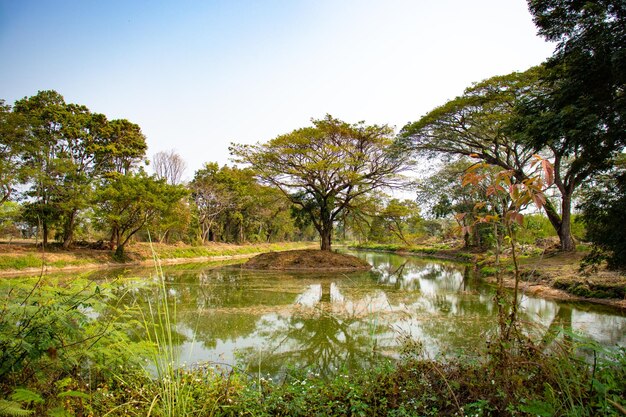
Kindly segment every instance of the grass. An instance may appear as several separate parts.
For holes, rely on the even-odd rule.
[[[356,245],[349,246],[354,249],[363,250],[409,253],[435,258],[453,260],[463,262],[469,262],[473,261],[475,256],[473,254],[457,250],[452,248],[448,245],[444,244],[439,244],[426,246],[420,245],[414,246],[410,246],[399,244],[364,243]]]
[[[19,256],[0,255],[0,270],[20,270],[28,268],[40,268],[43,262],[41,256],[33,254],[27,254]]]
[[[0,245],[0,271],[21,271],[29,269],[40,269],[45,262],[46,268],[59,268],[89,266],[110,266],[118,263],[113,256],[113,251],[80,248],[67,251],[51,246],[43,261],[39,248],[31,243],[10,244]],[[278,251],[316,247],[316,243],[308,242],[282,242],[278,243],[246,244],[242,245],[224,244],[209,244],[205,246],[155,244],[151,247],[148,243],[136,243],[127,249],[128,262],[132,264],[139,264],[152,261],[152,249],[160,259],[165,262],[178,259],[185,260],[246,255],[271,251]]]

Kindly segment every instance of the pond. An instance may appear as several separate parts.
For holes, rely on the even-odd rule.
[[[177,331],[182,337],[177,350],[181,364],[205,363],[242,369],[250,373],[280,377],[289,367],[306,368],[323,376],[341,369],[357,369],[370,366],[383,358],[395,359],[401,355],[401,347],[409,340],[418,342],[429,357],[474,353],[485,344],[496,323],[492,287],[471,275],[471,266],[384,253],[353,252],[373,265],[370,272],[344,273],[306,273],[255,271],[241,269],[236,265],[216,267],[165,267],[163,272],[170,310],[176,310]],[[626,346],[626,316],[618,310],[585,303],[565,303],[521,295],[521,320],[535,337],[551,340],[562,336],[562,331],[578,333],[607,346]],[[144,305],[160,296],[156,286],[145,285],[147,275],[156,280],[155,270],[135,271],[123,279],[129,289],[124,298],[124,303]]]

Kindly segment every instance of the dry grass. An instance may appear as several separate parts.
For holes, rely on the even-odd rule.
[[[372,266],[362,259],[349,255],[341,254],[329,251],[313,250],[292,250],[283,252],[271,252],[262,254],[255,257],[244,264],[243,267],[251,269],[280,270],[338,271],[359,270],[369,270]]]
[[[32,241],[20,241],[4,242],[0,241],[0,275],[9,275],[40,272],[42,268],[46,271],[109,267],[113,266],[153,264],[152,251],[149,243],[134,243],[126,248],[126,260],[122,263],[115,260],[112,251],[108,250],[77,247],[67,250],[55,244],[48,245],[43,252],[41,246]],[[194,246],[183,244],[168,245],[164,244],[153,244],[154,248],[162,263],[201,262],[247,256],[270,251],[278,251],[302,248],[309,248],[316,245],[310,242],[269,243],[239,245],[222,243],[210,243],[203,246]]]

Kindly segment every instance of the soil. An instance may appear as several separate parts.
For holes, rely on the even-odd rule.
[[[248,269],[273,270],[288,270],[311,271],[352,271],[367,270],[371,269],[371,265],[359,258],[349,255],[336,253],[331,251],[311,250],[292,250],[283,252],[270,252],[259,255],[251,259],[241,266]]]
[[[521,282],[521,288],[525,293],[538,295],[542,297],[563,300],[580,300],[613,306],[626,309],[626,277],[623,271],[616,271],[608,270],[605,266],[601,266],[595,270],[580,270],[580,262],[586,253],[580,252],[555,252],[548,252],[542,256],[525,259],[520,262]],[[513,287],[514,279],[506,279],[505,285]]]

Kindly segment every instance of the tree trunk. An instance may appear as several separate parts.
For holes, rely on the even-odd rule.
[[[119,240],[118,238],[118,234],[119,234],[117,226],[113,226],[112,228],[111,235],[109,242],[109,246],[110,250],[111,250],[115,249],[117,241]]]
[[[64,236],[62,247],[65,249],[69,249],[69,248],[73,242],[73,235],[75,227],[76,210],[72,210],[65,225]]]
[[[320,249],[323,250],[330,251],[331,249],[332,227],[332,223],[329,225],[323,225],[322,229],[320,232],[321,245]]]
[[[550,222],[557,233],[560,241],[560,250],[566,252],[571,251],[575,251],[575,246],[574,241],[571,235],[571,195],[562,194],[562,202],[561,215],[558,214],[555,209],[550,203],[545,203],[544,208],[547,216]]]
[[[117,245],[117,247],[115,251],[115,258],[118,260],[123,260],[124,258],[124,245]]]
[[[46,245],[47,247],[49,230],[48,228],[48,224],[46,220],[42,221],[42,244],[45,248]]]
[[[576,250],[575,243],[571,233],[571,194],[564,194],[562,198],[562,207],[561,226],[558,232],[561,248],[560,246],[561,251],[571,252]]]

